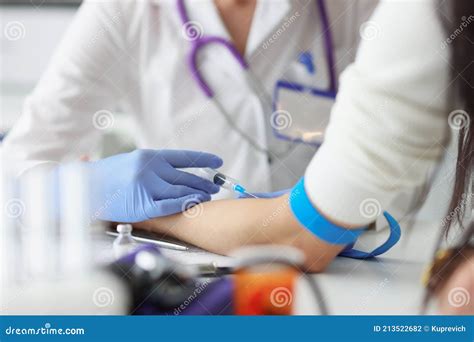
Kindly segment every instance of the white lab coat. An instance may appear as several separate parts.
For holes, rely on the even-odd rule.
[[[241,180],[251,191],[270,191],[292,186],[302,175],[316,149],[301,145],[288,159],[273,161],[271,166],[264,154],[258,152],[242,139],[240,135],[229,127],[213,102],[206,98],[190,74],[187,62],[190,43],[184,39],[175,1],[111,1],[85,1],[38,85],[25,102],[23,114],[3,143],[4,154],[23,160],[58,161],[76,160],[80,155],[88,154],[95,148],[109,120],[119,111],[132,115],[137,125],[136,145],[140,148],[175,148],[208,151],[221,156],[224,161],[223,172]],[[328,87],[328,71],[324,53],[321,49],[321,22],[315,1],[261,0],[257,4],[248,40],[245,57],[249,62],[252,71],[264,86],[268,94],[272,93],[275,82],[288,70],[301,51],[310,50],[314,53],[317,72],[314,82],[321,87]],[[226,50],[219,46],[211,45],[199,53],[200,69],[236,122],[261,145],[268,146],[266,134],[269,121],[260,101],[245,81],[241,68]],[[334,42],[337,77],[354,58],[359,38],[359,27],[370,16],[378,1],[372,0],[326,0]],[[212,0],[186,0],[190,20],[200,23],[205,34],[230,38]],[[297,12],[297,20],[289,20]]]

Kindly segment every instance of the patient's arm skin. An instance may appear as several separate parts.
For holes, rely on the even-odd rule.
[[[329,245],[316,237],[299,224],[292,214],[288,202],[288,195],[270,199],[247,199],[214,201],[200,204],[183,213],[151,220],[133,225],[139,228],[174,237],[210,251],[222,254],[227,254],[234,249],[246,245],[269,244],[281,244],[294,246],[302,250],[306,256],[306,270],[314,272],[322,271],[341,250],[342,246]]]

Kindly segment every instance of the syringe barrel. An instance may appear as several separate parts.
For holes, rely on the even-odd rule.
[[[238,185],[238,181],[224,174],[219,172],[216,170],[209,168],[203,168],[204,173],[209,177],[208,180],[209,180],[215,184],[223,188],[233,191],[235,190],[235,186]]]

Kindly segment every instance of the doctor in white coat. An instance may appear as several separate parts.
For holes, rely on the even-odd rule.
[[[376,0],[352,0],[257,1],[211,0],[86,1],[82,5],[50,64],[34,91],[26,100],[22,116],[4,141],[3,150],[8,156],[27,161],[71,161],[88,154],[96,147],[107,124],[118,110],[134,117],[139,133],[135,138],[138,151],[90,163],[97,180],[94,185],[96,200],[100,202],[121,186],[126,189],[123,203],[100,218],[133,222],[181,211],[184,200],[206,201],[218,190],[207,183],[202,183],[175,168],[200,166],[219,167],[223,161],[222,171],[240,180],[251,191],[265,192],[290,187],[300,178],[324,137],[324,130],[337,90],[337,80],[340,74],[354,59],[361,31],[369,40],[376,29],[366,22],[377,4]],[[177,150],[193,150],[210,152],[195,154]]]

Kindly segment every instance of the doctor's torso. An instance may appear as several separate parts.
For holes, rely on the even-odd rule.
[[[223,156],[225,172],[239,179],[254,191],[276,190],[293,185],[302,174],[316,150],[313,146],[298,144],[288,156],[274,158],[270,163],[265,155],[255,149],[230,127],[216,105],[204,95],[190,72],[188,58],[192,38],[187,37],[177,11],[175,1],[166,1],[148,5],[150,10],[144,10],[141,25],[146,33],[142,33],[136,60],[143,60],[138,80],[143,90],[142,110],[132,110],[137,114],[139,127],[144,133],[139,139],[139,145],[145,147],[165,147],[204,150]],[[250,65],[251,71],[264,87],[267,95],[271,97],[275,83],[282,78],[292,78],[292,69],[299,67],[298,56],[301,52],[311,51],[316,71],[314,75],[304,76],[315,85],[323,88],[329,85],[329,76],[323,42],[323,35],[320,14],[315,1],[258,1],[250,29],[245,56]],[[246,81],[242,68],[228,50],[219,45],[209,45],[199,51],[198,68],[225,108],[233,117],[235,123],[264,147],[269,145],[270,108],[264,106]],[[326,1],[334,43],[337,76],[354,59],[359,38],[359,26],[366,20],[375,6],[377,1],[333,1]],[[231,38],[212,1],[188,1],[186,5],[190,19],[195,24],[198,34]]]
[[[110,75],[94,79],[92,70],[78,70],[73,82],[61,70],[68,64],[67,57],[58,53],[43,83],[49,82],[55,86],[42,85],[25,105],[32,118],[23,120],[22,128],[13,130],[8,140],[17,148],[32,149],[35,153],[24,153],[25,158],[62,159],[63,155],[79,153],[82,145],[95,140],[84,139],[71,151],[70,144],[88,134],[93,127],[82,122],[73,127],[78,115],[75,111],[96,112],[112,101],[120,102],[123,111],[136,119],[137,129],[136,143],[139,148],[173,148],[199,150],[215,153],[224,159],[223,171],[238,179],[252,191],[270,191],[292,186],[302,175],[307,165],[316,151],[316,147],[304,144],[295,144],[289,153],[278,153],[270,160],[266,154],[256,150],[231,126],[214,101],[210,100],[198,85],[189,68],[189,53],[193,42],[181,20],[175,0],[151,1],[122,1],[101,3],[102,7],[115,6],[96,15],[101,21],[100,29],[85,45],[89,50],[82,58],[99,71],[111,68]],[[257,96],[234,56],[223,45],[211,44],[198,51],[197,68],[232,118],[233,123],[262,146],[280,151],[287,151],[288,143],[273,136],[270,123],[271,109],[261,97],[272,99],[277,81],[281,79],[303,83],[323,89],[328,88],[330,80],[321,14],[316,1],[257,0],[244,55],[251,71],[265,92]],[[370,16],[378,2],[374,0],[325,0],[333,44],[336,78],[354,60],[360,36],[360,27]],[[186,0],[185,4],[190,21],[199,35],[223,37],[230,40],[230,36],[212,0]],[[89,6],[88,14],[79,15],[73,29],[65,36],[81,37],[81,30],[87,32],[88,20],[95,20],[94,1],[86,2],[84,6]],[[49,139],[34,131],[34,118],[41,118],[36,124],[38,131],[43,124],[53,133],[54,138],[42,145],[41,139]],[[307,51],[311,56],[315,72],[307,74],[298,57]],[[54,92],[67,92],[57,97],[58,103],[53,105],[47,103]],[[87,91],[73,99],[79,85],[87,85]],[[300,105],[319,111],[310,101],[302,101]],[[302,108],[292,108],[291,115],[296,117]],[[74,62],[81,68],[82,62],[76,54]],[[102,96],[108,86],[115,89]],[[80,76],[88,79],[88,83],[77,80]],[[41,111],[48,111],[48,117],[42,116]],[[111,44],[105,49],[97,44],[106,44]],[[49,153],[47,145],[54,146]],[[63,42],[66,46],[74,42]]]

